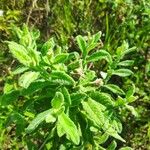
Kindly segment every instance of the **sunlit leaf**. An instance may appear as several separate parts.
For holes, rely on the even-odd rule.
[[[135,62],[132,60],[126,60],[121,62],[120,62],[116,65],[121,66],[130,66]]]
[[[127,69],[120,69],[113,71],[112,75],[113,73],[113,75],[117,75],[121,77],[124,77],[132,75],[133,73],[131,70]]]
[[[104,59],[108,62],[112,62],[112,60],[111,56],[107,51],[103,50],[100,50],[96,52],[91,55],[87,58],[87,61],[90,62],[98,61],[99,60]]]
[[[116,94],[123,95],[125,95],[124,91],[118,86],[113,84],[106,84],[108,85],[103,85],[103,87],[104,87]]]
[[[71,103],[71,98],[67,88],[65,87],[62,88],[62,93],[64,96],[64,101],[66,105],[70,106],[72,102]]]
[[[62,93],[60,92],[56,92],[55,96],[54,97],[51,101],[51,104],[54,109],[58,109],[63,105],[64,101],[64,97]]]
[[[45,111],[41,113],[40,113],[34,118],[26,129],[26,133],[30,133],[36,129],[39,125],[41,123],[45,120],[47,116],[53,112],[52,109],[50,109]]]
[[[8,45],[10,50],[13,55],[18,61],[26,66],[30,66],[31,62],[32,62],[30,56],[29,56],[27,51],[24,46],[20,45],[15,42],[9,42]]]
[[[87,45],[85,39],[80,35],[79,35],[76,37],[77,43],[82,53],[83,57],[84,58],[85,58],[87,54],[87,50],[86,49]]]
[[[67,60],[68,54],[67,53],[63,53],[58,55],[54,58],[54,62],[55,64],[59,63],[63,63]]]
[[[21,87],[28,88],[30,84],[36,80],[39,76],[39,73],[37,72],[28,71],[30,72],[26,72],[22,75],[20,76],[22,77],[20,77],[18,82]]]
[[[74,79],[71,77],[66,73],[62,71],[52,71],[50,75],[53,81],[54,80],[58,80],[56,79],[61,80],[69,84],[70,85],[74,85],[75,83]],[[59,82],[58,81],[58,83],[59,83]]]
[[[114,101],[112,100],[110,95],[106,93],[100,92],[91,92],[90,95],[91,98],[102,104],[106,106],[114,106]]]
[[[41,49],[41,53],[44,55],[46,55],[48,51],[52,50],[54,48],[55,44],[54,40],[55,39],[51,38],[45,43],[44,43]]]
[[[58,121],[63,130],[65,131],[67,138],[69,138],[69,140],[71,140],[74,144],[78,145],[80,141],[80,138],[79,133],[76,126],[72,120],[64,113],[62,113],[62,114],[58,116]]]

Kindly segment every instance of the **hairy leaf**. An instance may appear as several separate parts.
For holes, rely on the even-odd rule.
[[[116,65],[121,66],[130,66],[135,62],[132,60],[126,60],[121,62],[120,62]]]
[[[40,113],[34,118],[26,129],[26,133],[30,133],[36,129],[39,125],[39,124],[43,122],[50,113],[51,115],[53,111],[54,110],[50,109],[45,111],[41,113]]]
[[[104,87],[116,94],[123,95],[125,95],[124,91],[122,89],[121,90],[119,86],[112,84],[106,84],[108,85],[103,85],[103,87]]]
[[[106,131],[106,133],[110,135],[111,136],[112,136],[117,139],[123,142],[125,142],[125,141],[117,132],[113,127],[109,127]]]
[[[57,133],[59,137],[62,137],[65,133],[65,131],[59,122],[57,122]]]
[[[73,107],[79,105],[81,102],[82,101],[88,96],[84,93],[80,93],[82,92],[78,93],[80,92],[76,93],[72,93],[71,96],[72,105],[71,106]]]
[[[64,101],[67,106],[70,106],[71,104],[71,98],[67,88],[65,87],[62,88],[62,93],[64,96]]]
[[[28,71],[30,72],[26,72],[22,75],[21,76],[19,79],[19,84],[21,87],[28,88],[30,84],[36,80],[39,76],[39,74],[40,73],[36,72]]]
[[[13,71],[12,74],[14,74],[14,75],[22,73],[28,70],[28,67],[19,67]]]
[[[64,102],[64,97],[62,93],[60,92],[56,92],[55,96],[54,97],[51,102],[52,107],[55,109],[60,109],[61,105],[62,106]]]
[[[133,73],[131,70],[127,69],[120,69],[113,71],[112,75],[113,73],[113,75],[117,75],[121,77],[124,77],[132,75]]]
[[[83,101],[82,100],[82,104],[84,111],[85,111],[88,118],[89,119],[98,127],[102,126],[103,125],[105,120],[104,121],[104,116],[102,111],[106,110],[105,109],[105,107],[99,103],[91,99],[90,98],[87,102]]]
[[[54,40],[55,39],[51,38],[45,43],[44,43],[41,49],[41,53],[44,55],[46,55],[48,51],[52,50],[53,49],[55,45]]]
[[[83,57],[84,58],[85,58],[87,54],[86,47],[87,45],[85,39],[80,35],[79,35],[76,37],[77,43],[82,53]]]
[[[26,66],[30,66],[31,62],[32,62],[30,57],[29,56],[27,51],[24,46],[20,45],[15,42],[9,42],[8,45],[10,50],[13,55],[18,61]]]
[[[93,99],[102,104],[106,106],[112,106],[110,107],[114,106],[114,102],[111,98],[111,96],[106,93],[100,92],[94,91],[96,92],[91,92],[89,96]]]
[[[73,78],[71,77],[66,73],[62,71],[52,71],[50,75],[52,79],[53,81],[54,79],[54,81],[58,79],[59,80],[61,80],[69,84],[70,85],[75,85],[75,82]]]
[[[101,32],[100,30],[98,33],[94,34],[92,38],[94,43],[97,43],[100,39],[102,33]]]
[[[104,59],[108,62],[112,62],[112,60],[111,56],[107,51],[103,50],[100,50],[94,53],[86,59],[88,60],[86,61],[91,62],[97,61],[103,59]]]
[[[57,55],[54,60],[55,65],[56,64],[59,63],[63,63],[67,60],[68,56],[68,54],[67,53],[63,53],[58,55]]]
[[[65,132],[67,136],[67,138],[73,142],[74,144],[78,145],[80,141],[79,131],[78,131],[76,126],[72,120],[64,113],[62,113],[62,114],[58,116],[58,121],[62,128]]]

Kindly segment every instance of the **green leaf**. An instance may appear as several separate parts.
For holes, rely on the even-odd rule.
[[[122,45],[119,47],[118,47],[116,52],[118,57],[120,58],[118,59],[122,59],[124,56],[125,55],[135,50],[137,48],[135,47],[129,48],[129,44],[125,41],[123,41]]]
[[[84,58],[85,58],[87,54],[86,47],[87,45],[85,39],[80,35],[79,35],[76,37],[77,43],[82,53],[83,57]]]
[[[127,103],[131,103],[135,101],[138,97],[136,96],[131,96],[129,97],[125,99],[127,99]]]
[[[61,85],[61,82],[60,81],[65,81],[63,82],[69,85],[75,85],[75,83],[74,79],[64,72],[62,71],[52,71],[50,75],[54,83],[58,78],[58,84],[60,82]]]
[[[12,31],[16,34],[19,39],[23,36],[23,31],[19,28],[16,26],[12,24]]]
[[[132,75],[133,73],[131,70],[127,69],[117,69],[119,70],[114,70],[112,74],[115,75],[117,75],[121,77],[124,77]]]
[[[101,92],[94,91],[96,92],[91,92],[89,96],[93,99],[102,104],[106,106],[112,106],[110,107],[114,106],[114,102],[109,94]]]
[[[37,51],[36,48],[28,48],[29,54],[32,60],[32,65],[34,66],[38,66],[40,62],[40,58],[41,60],[40,56],[40,52]]]
[[[86,59],[88,60],[86,61],[90,62],[99,61],[97,60],[105,59],[106,61],[111,63],[112,61],[111,55],[106,51],[104,50],[100,50],[94,53]]]
[[[51,102],[52,107],[55,109],[60,109],[61,105],[62,106],[64,102],[64,97],[62,93],[60,92],[56,92],[55,96],[54,97]]]
[[[34,29],[31,33],[33,38],[35,39],[33,40],[37,40],[40,36],[40,31],[38,29]]]
[[[80,57],[79,53],[74,51],[75,52],[70,52],[68,56],[68,60],[78,60]]]
[[[134,95],[135,91],[135,85],[133,83],[132,85],[129,89],[126,94],[126,98],[128,99],[132,96]]]
[[[39,74],[40,73],[36,72],[28,71],[30,72],[26,72],[22,75],[21,76],[19,79],[19,81],[18,81],[20,86],[26,88],[28,88],[30,84],[36,80],[37,78],[38,80]]]
[[[68,69],[73,70],[80,67],[80,63],[79,60],[75,60],[77,61],[74,61],[69,64],[68,64],[67,68],[68,66]]]
[[[90,121],[91,120],[97,127],[101,127],[104,123],[105,122],[103,112],[101,112],[105,110],[105,107],[99,103],[91,99],[89,99],[89,100],[85,102],[86,101],[82,101],[82,105],[84,110],[86,113],[86,115]]]
[[[118,96],[117,101],[116,99],[115,106],[119,107],[117,106],[123,106],[127,103],[125,98],[124,100],[122,97]]]
[[[124,91],[121,89],[119,89],[121,88],[116,85],[112,84],[106,84],[108,85],[103,85],[103,87],[104,87],[116,94],[123,95],[125,95]]]
[[[67,53],[63,53],[58,55],[54,58],[54,62],[55,64],[59,63],[63,63],[67,60],[68,56],[68,54]]]
[[[132,114],[133,115],[136,117],[138,116],[138,114],[134,107],[130,105],[125,104],[127,105],[125,105],[126,107]]]
[[[86,49],[88,53],[99,45],[99,43],[92,43],[86,47],[88,48]]]
[[[32,82],[28,88],[26,89],[22,89],[21,92],[22,97],[23,96],[27,95],[31,95],[35,93],[36,92],[37,92],[46,87],[51,87],[51,89],[55,89],[55,86],[54,85],[50,85],[51,83],[52,82],[44,81],[41,80],[41,81]],[[53,95],[54,97],[54,93],[50,93]]]
[[[120,59],[124,56],[124,52],[128,49],[129,46],[127,42],[125,41],[123,41],[122,45],[119,47],[118,47],[116,51],[117,55]]]
[[[62,113],[62,114],[58,116],[58,122],[62,128],[65,132],[67,136],[67,138],[73,142],[74,144],[78,145],[80,141],[79,131],[78,131],[76,126],[72,120],[64,113]]]
[[[121,66],[130,66],[135,62],[132,60],[126,60],[121,62],[120,62],[116,65]]]
[[[53,115],[49,113],[46,117],[45,119],[46,123],[52,123],[56,121],[56,119]]]
[[[20,92],[18,91],[11,91],[11,93],[4,94],[1,96],[0,97],[0,103],[2,106],[6,106],[12,103],[16,100],[17,100],[20,94]]]
[[[59,137],[62,137],[65,133],[65,131],[59,122],[57,122],[57,133]]]
[[[94,34],[92,38],[94,43],[97,43],[100,39],[102,33],[101,32],[100,30],[98,33]]]
[[[121,133],[122,131],[122,125],[119,119],[115,118],[111,123],[114,128],[115,128],[118,133]]]
[[[72,93],[71,95],[71,99],[72,103],[71,107],[78,106],[81,102],[82,101],[88,96],[84,93],[80,93],[82,92],[78,93],[80,92],[76,93]]]
[[[127,49],[124,51],[124,55],[134,51],[136,50],[136,47],[132,47],[132,48]]]
[[[57,45],[54,52],[55,57],[56,55],[60,55],[62,52],[62,48],[61,47]]]
[[[5,83],[3,89],[3,93],[6,94],[7,94],[13,91],[14,89],[14,85],[13,84]]]
[[[83,85],[88,85],[90,81],[91,82],[96,76],[96,75],[95,71],[89,70],[88,72],[87,70],[84,76],[80,78],[80,83]]]
[[[107,150],[115,150],[117,146],[117,145],[116,141],[113,140],[107,148]]]
[[[98,137],[98,143],[101,144],[105,143],[109,137],[110,136],[106,133],[104,133],[104,134],[100,136],[98,134],[99,139]]]
[[[26,67],[19,67],[13,71],[12,74],[15,75],[22,73],[25,71],[26,71],[30,68]]]
[[[33,62],[32,61],[29,55],[28,54],[28,53],[24,46],[20,45],[15,42],[8,42],[8,45],[10,50],[13,55],[18,61],[26,66],[31,66],[29,65]]]
[[[106,131],[106,133],[110,135],[111,136],[112,136],[117,139],[123,142],[125,142],[125,141],[117,132],[113,127],[109,127]]]
[[[98,41],[99,41],[101,36],[101,32],[99,31],[98,33],[94,34],[90,40],[88,41],[87,52],[89,52],[93,49],[97,47],[99,45]]]
[[[39,124],[43,122],[50,113],[51,115],[53,111],[51,110],[53,109],[50,109],[45,111],[41,113],[40,113],[34,118],[26,129],[26,133],[30,133],[36,129],[39,125]]]
[[[46,55],[48,51],[52,50],[54,48],[55,44],[54,40],[55,39],[51,38],[45,43],[44,43],[41,49],[41,53],[44,55]]]
[[[64,101],[67,106],[70,106],[71,104],[71,98],[67,88],[65,87],[62,88],[62,93],[64,96]]]

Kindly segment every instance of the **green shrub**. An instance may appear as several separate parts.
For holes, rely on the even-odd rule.
[[[124,41],[121,46],[117,48],[116,53],[110,56],[109,52],[102,48],[100,39],[101,35],[101,31],[93,35],[84,36],[78,35],[75,40],[78,46],[78,51],[68,52],[57,45],[54,38],[50,38],[46,43],[42,44],[36,42],[40,35],[38,30],[34,30],[30,31],[25,24],[22,29],[18,28],[14,28],[18,39],[17,41],[7,41],[10,51],[20,64],[16,66],[18,68],[11,72],[11,77],[13,80],[13,84],[5,84],[3,96],[1,98],[1,104],[2,108],[10,109],[7,125],[15,124],[17,136],[23,135],[29,150],[35,148],[43,149],[45,147],[48,149],[106,149],[114,150],[117,146],[117,140],[124,142],[126,141],[121,137],[122,127],[121,122],[123,118],[121,112],[125,110],[129,110],[136,116],[137,114],[133,107],[129,104],[134,101],[137,98],[134,95],[135,87],[132,83],[130,89],[123,89],[124,82],[120,80],[134,74],[128,67],[131,67],[134,61],[130,60],[125,60],[124,56],[131,52],[135,51],[136,47],[129,48],[128,43]],[[116,84],[112,78],[115,78],[121,81],[121,86],[117,81]],[[15,82],[15,77],[19,78]]]

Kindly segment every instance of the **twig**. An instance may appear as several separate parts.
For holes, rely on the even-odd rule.
[[[26,22],[27,26],[28,25],[32,12],[34,7],[35,7],[37,0],[33,0],[32,5],[29,12]]]

